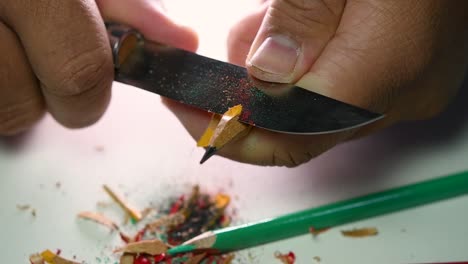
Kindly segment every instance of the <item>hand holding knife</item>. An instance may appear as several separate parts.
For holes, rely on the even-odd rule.
[[[115,80],[127,84],[167,97],[171,99],[215,114],[222,115],[232,106],[241,105],[243,110],[236,120],[245,124],[282,133],[311,135],[316,134],[323,134],[342,131],[358,127],[379,120],[383,116],[318,94],[296,86],[282,87],[277,87],[273,84],[267,84],[262,87],[259,81],[252,79],[244,68],[205,57],[191,52],[146,41],[138,32],[125,26],[116,24],[107,24],[115,65]],[[213,146],[209,146],[207,153],[214,154]],[[280,89],[281,93],[275,93]]]

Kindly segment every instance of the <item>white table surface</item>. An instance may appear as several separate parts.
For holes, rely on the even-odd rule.
[[[117,241],[116,237],[91,225],[76,220],[76,213],[83,210],[96,210],[96,202],[108,199],[101,189],[101,184],[106,183],[127,194],[131,201],[142,207],[188,190],[190,185],[197,183],[205,190],[213,192],[224,190],[235,198],[232,205],[237,211],[237,221],[242,222],[261,219],[371,192],[468,169],[468,91],[466,86],[452,106],[441,116],[431,121],[402,124],[370,137],[341,145],[305,165],[295,169],[255,167],[215,157],[202,166],[197,163],[204,151],[195,147],[195,143],[175,118],[161,103],[159,97],[131,87],[116,83],[111,104],[107,113],[99,123],[89,128],[80,130],[68,130],[58,125],[48,116],[28,134],[10,140],[0,139],[0,218],[2,230],[0,241],[2,263],[27,263],[28,254],[48,248],[61,248],[64,255],[74,256],[91,263],[99,263],[95,258],[105,256]],[[275,251],[295,251],[298,264],[314,263],[313,256],[319,256],[323,263],[405,263],[468,260],[468,197],[459,198],[335,228],[314,239],[309,234],[238,253],[238,263],[280,263],[272,257]],[[200,53],[225,61],[225,39],[229,26],[254,3],[248,0],[217,1],[213,0],[193,1],[175,0],[166,4],[170,12],[181,21],[191,24],[201,33]],[[380,233],[375,237],[356,239],[342,237],[338,230],[366,226],[377,227]],[[17,210],[16,204],[30,204],[38,211],[35,218],[28,213]]]

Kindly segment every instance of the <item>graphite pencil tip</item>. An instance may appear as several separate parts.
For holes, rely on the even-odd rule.
[[[215,154],[216,154],[217,150],[217,149],[218,148],[214,147],[211,146],[207,148],[205,153],[202,158],[200,162],[200,164],[202,164],[210,158]]]

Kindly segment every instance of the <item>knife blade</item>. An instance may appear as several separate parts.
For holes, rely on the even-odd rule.
[[[115,72],[115,81],[130,85],[212,113],[223,114],[230,107],[241,104],[244,109],[238,121],[276,132],[296,134],[323,134],[347,130],[368,124],[382,118],[382,114],[372,112],[319,94],[293,85],[286,86],[278,84],[266,83],[256,80],[250,76],[245,68],[199,55],[191,52],[145,40],[138,32],[126,26],[117,24],[106,24],[108,31],[114,56]]]

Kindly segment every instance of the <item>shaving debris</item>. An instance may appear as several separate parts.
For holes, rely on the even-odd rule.
[[[283,254],[278,251],[276,252],[275,252],[274,256],[284,264],[294,264],[296,259],[295,254],[291,251],[286,254]]]
[[[214,200],[207,194],[201,194],[198,186],[195,186],[190,197],[185,201],[183,207],[179,206],[180,200],[173,203],[170,213],[182,213],[185,217],[185,221],[182,223],[170,229],[168,233],[168,243],[172,245],[178,245],[206,231],[219,228],[223,226],[223,222],[226,218],[224,211],[230,200],[227,195],[219,195]],[[221,204],[221,208],[217,206]]]
[[[313,259],[317,262],[321,262],[321,258],[318,256],[314,256]]]
[[[118,225],[116,224],[111,220],[105,216],[99,213],[84,211],[85,212],[80,212],[78,215],[78,217],[83,219],[92,221],[105,226],[111,229],[111,230],[115,230],[118,231],[119,229]]]
[[[326,228],[316,229],[314,227],[310,227],[309,230],[309,231],[314,237],[318,236],[318,235],[323,233],[329,230],[330,228],[331,227]]]
[[[43,257],[38,253],[34,253],[36,254],[32,254],[29,258],[30,263],[33,264],[45,264]]]
[[[188,264],[198,264],[205,258],[206,254],[207,253],[203,253],[201,254],[195,255],[191,258],[189,260],[187,263]]]
[[[42,264],[46,263],[51,264],[79,264],[81,263],[70,260],[64,258],[56,254],[49,250],[46,250],[41,253],[32,254],[29,259],[31,264]]]
[[[123,254],[120,259],[120,264],[134,264],[135,257],[133,255],[127,254]]]
[[[104,188],[108,194],[124,208],[129,216],[131,211],[140,216],[143,221],[132,224],[132,226],[142,226],[142,228],[133,235],[124,234],[121,227],[103,214],[86,211],[78,214],[79,218],[92,221],[117,231],[125,245],[114,250],[115,256],[118,260],[114,263],[127,264],[138,264],[187,263],[192,264],[205,263],[229,264],[234,258],[234,254],[214,255],[207,252],[201,253],[185,253],[173,256],[166,255],[168,248],[178,245],[208,230],[215,229],[229,225],[230,218],[225,211],[229,204],[231,198],[226,194],[219,194],[212,196],[201,192],[198,186],[194,187],[191,194],[187,196],[183,195],[175,199],[171,199],[167,206],[160,208],[148,208],[140,212],[127,205],[123,199],[106,186]],[[30,255],[30,263],[35,264],[78,264],[78,262],[67,260],[59,256],[59,251],[55,254],[49,249],[40,254]]]
[[[144,254],[155,255],[162,254],[166,252],[168,248],[165,243],[164,243],[160,240],[143,240],[145,241],[140,241],[129,243],[124,247],[118,249],[113,252],[120,252],[132,254]]]
[[[141,212],[129,204],[124,197],[118,194],[112,190],[109,186],[105,185],[103,185],[103,187],[106,193],[118,204],[122,207],[132,219],[138,222],[142,219],[142,215]]]
[[[21,211],[26,211],[30,209],[31,207],[31,205],[27,204],[22,205],[18,204],[17,206],[16,204],[16,208]]]
[[[372,227],[370,228],[364,228],[348,230],[342,230],[341,232],[343,236],[349,237],[353,237],[358,238],[363,237],[374,236],[378,235],[378,231],[376,228]]]
[[[17,210],[22,211],[30,211],[31,215],[34,217],[38,216],[37,215],[36,209],[31,206],[32,205],[26,204],[17,204],[16,206]]]

